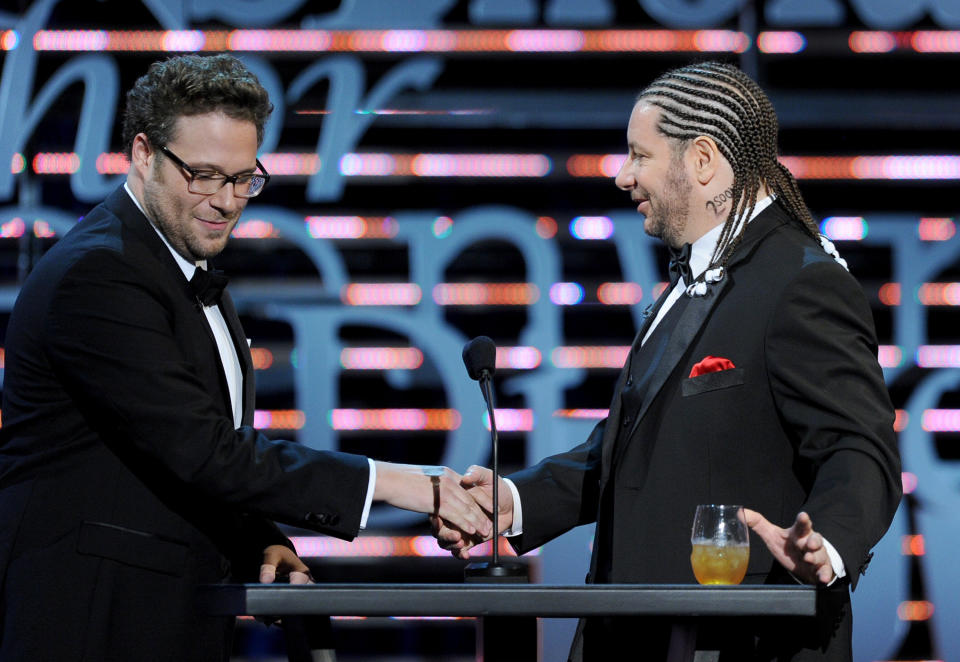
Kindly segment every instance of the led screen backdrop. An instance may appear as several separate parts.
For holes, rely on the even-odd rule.
[[[625,124],[636,92],[662,70],[695,60],[718,59],[738,63],[768,90],[780,116],[782,159],[798,178],[809,204],[868,293],[882,344],[879,357],[896,406],[907,496],[855,597],[857,660],[960,659],[960,577],[950,559],[960,542],[960,279],[956,192],[960,175],[959,4],[954,0],[466,0],[218,1],[40,0],[4,3],[0,12],[0,329],[4,326],[22,280],[42,253],[120,182],[128,165],[120,152],[119,121],[123,93],[152,61],[179,52],[235,52],[259,75],[276,105],[260,156],[273,178],[267,191],[252,203],[218,265],[229,273],[257,365],[258,427],[316,448],[337,448],[398,461],[447,464],[458,470],[489,461],[488,434],[479,392],[464,372],[459,351],[468,338],[485,333],[498,343],[497,415],[506,470],[515,469],[578,443],[605,412],[615,378],[644,309],[661,292],[666,253],[642,233],[641,220],[611,180],[623,157]],[[376,510],[371,528],[352,546],[294,531],[301,552],[329,565],[348,556],[353,580],[381,580],[410,557],[425,582],[452,567],[429,540],[421,517]],[[592,531],[579,529],[546,546],[533,563],[542,582],[582,582]],[[544,660],[563,656],[571,623],[544,625]]]

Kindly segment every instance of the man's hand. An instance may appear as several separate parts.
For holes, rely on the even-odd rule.
[[[813,529],[812,520],[805,511],[798,514],[794,523],[788,530],[772,524],[758,512],[744,508],[747,525],[756,532],[764,542],[775,558],[779,562],[798,579],[809,584],[828,584],[834,579],[835,574],[825,547],[823,537]]]
[[[461,485],[461,475],[445,467],[433,467],[377,462],[374,498],[399,508],[428,514],[440,518],[470,536],[490,537],[493,523]]]
[[[476,545],[490,539],[493,531],[483,536],[469,535],[441,517],[431,516],[430,519],[434,535],[437,539],[439,546],[458,558],[466,559],[470,557],[469,550]],[[492,483],[493,475],[490,469],[474,465],[470,467],[461,479],[461,484],[483,510],[488,518],[492,517]],[[511,491],[501,478],[499,482],[499,508],[498,531],[508,530],[513,524],[513,500]]]
[[[304,584],[313,583],[309,569],[297,555],[297,554],[284,545],[270,545],[264,550],[259,579],[260,583],[273,583],[277,576],[288,576],[290,584]]]

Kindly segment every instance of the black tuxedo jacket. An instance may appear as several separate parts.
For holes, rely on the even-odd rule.
[[[703,298],[692,298],[670,337],[639,412],[622,412],[620,395],[627,373],[621,375],[607,416],[582,445],[512,476],[519,491],[523,510],[523,535],[513,541],[520,552],[535,548],[576,525],[598,521],[611,526],[611,544],[603,549],[595,540],[591,571],[601,562],[610,568],[611,583],[694,583],[689,557],[691,524],[697,504],[738,504],[754,509],[779,526],[789,526],[801,509],[810,514],[815,528],[839,551],[853,587],[869,562],[870,550],[890,524],[901,494],[900,467],[893,427],[894,413],[877,360],[877,347],[870,309],[857,282],[774,204],[753,220],[728,264],[726,277]],[[823,606],[817,628],[793,625],[777,646],[778,659],[849,659],[850,641],[846,580],[832,590],[834,607]],[[793,582],[756,536],[752,536],[747,582]],[[728,358],[736,368],[690,378],[691,368],[707,356]],[[631,351],[636,353],[653,316],[642,327]]]
[[[270,519],[349,539],[357,534],[369,473],[365,457],[311,450],[297,443],[269,440],[252,428],[254,389],[250,351],[228,293],[220,304],[244,370],[244,425],[236,430],[217,346],[205,317],[175,259],[122,187],[89,214],[46,254],[23,286],[7,330],[0,455],[0,660],[160,660],[221,659],[228,655],[231,620],[200,617],[193,606],[196,585],[234,580],[255,581],[263,549],[269,544],[289,544]]]

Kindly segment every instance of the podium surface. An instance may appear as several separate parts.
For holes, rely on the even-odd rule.
[[[200,590],[201,609],[210,614],[291,617],[315,615],[336,616],[440,616],[479,617],[481,625],[484,621],[534,617],[577,618],[588,616],[664,616],[676,618],[668,653],[669,662],[706,662],[718,659],[713,653],[695,650],[698,619],[722,616],[811,617],[816,615],[816,590],[813,586],[793,585],[741,585],[737,586],[651,585],[410,584],[342,584],[274,585],[246,584],[206,586]],[[485,654],[478,642],[478,659],[486,662],[536,659],[536,654],[520,655],[489,651]]]
[[[294,615],[321,614],[335,616],[519,616],[560,617],[648,615],[690,617],[733,616],[815,616],[816,591],[814,587],[798,585],[741,585],[737,586],[651,585],[409,584],[341,584],[275,585],[245,584],[206,586],[201,591],[201,604],[204,612],[220,615]]]

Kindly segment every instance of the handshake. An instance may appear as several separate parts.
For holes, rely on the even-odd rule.
[[[491,539],[493,530],[492,517],[493,504],[492,483],[492,470],[472,465],[463,476],[446,467],[428,467],[377,462],[377,475],[374,500],[386,502],[396,507],[428,514],[438,545],[458,558],[467,559],[471,548],[478,544]],[[499,508],[498,531],[510,530],[514,523],[514,505],[511,491],[502,478],[499,482]]]
[[[461,559],[469,559],[469,549],[492,538],[492,470],[472,465],[463,476],[446,467],[399,464],[375,460],[376,476],[373,500],[387,503],[398,508],[428,514],[439,545]],[[313,582],[309,569],[290,547],[274,544],[264,550],[260,573],[260,583],[273,583],[277,577],[286,577],[290,583],[304,584]],[[501,479],[499,497],[500,517],[498,531],[505,530],[513,524],[513,500],[510,490]]]

